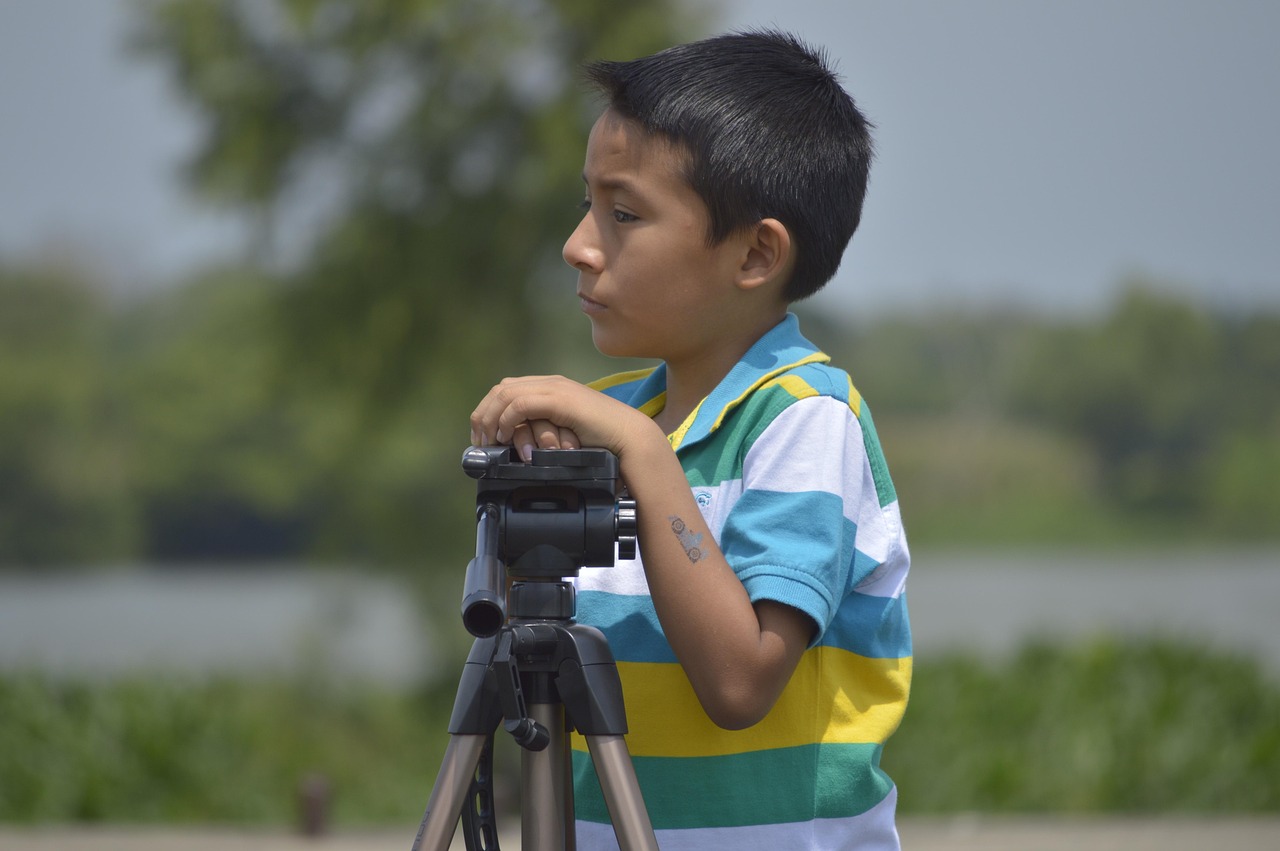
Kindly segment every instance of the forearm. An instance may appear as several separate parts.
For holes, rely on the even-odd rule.
[[[788,680],[808,636],[794,637],[795,624],[770,622],[751,602],[746,590],[728,564],[698,508],[677,458],[655,425],[654,434],[634,442],[621,458],[623,475],[638,506],[639,541],[651,597],[662,628],[707,714],[720,726],[736,729],[754,724],[770,709]],[[804,620],[797,611],[786,609],[797,620]]]

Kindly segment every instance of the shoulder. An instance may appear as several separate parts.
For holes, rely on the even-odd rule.
[[[854,386],[847,372],[827,363],[816,362],[802,364],[772,376],[757,387],[743,402],[740,413],[743,422],[757,436],[781,417],[785,421],[810,421],[821,428],[857,429],[863,410],[862,398]]]

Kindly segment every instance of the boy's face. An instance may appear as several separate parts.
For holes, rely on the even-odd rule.
[[[594,345],[606,355],[665,359],[672,366],[715,350],[742,326],[735,324],[743,309],[734,282],[742,258],[740,241],[732,236],[716,246],[708,246],[709,216],[705,205],[683,177],[686,154],[665,140],[648,135],[638,124],[607,110],[595,124],[588,140],[583,176],[586,184],[585,216],[563,247],[564,260],[579,271],[577,290],[583,311],[591,319]]]

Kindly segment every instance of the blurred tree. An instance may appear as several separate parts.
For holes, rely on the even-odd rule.
[[[322,419],[306,415],[305,405],[279,388],[267,326],[268,291],[259,276],[243,271],[213,271],[175,290],[161,293],[123,313],[117,325],[113,350],[121,388],[129,403],[122,415],[134,475],[131,485],[144,522],[143,555],[164,561],[198,558],[266,558],[293,555],[305,549],[325,502],[325,490],[318,485],[325,452],[313,437],[326,426]]]
[[[624,57],[660,49],[687,36],[693,23],[686,1],[652,0],[618,5],[572,0],[282,0],[249,3],[214,0],[167,0],[146,5],[140,45],[170,65],[182,93],[204,119],[204,133],[190,169],[191,183],[202,196],[257,217],[258,259],[283,272],[278,304],[291,374],[356,391],[370,411],[396,407],[415,393],[451,401],[441,409],[454,435],[465,433],[456,415],[476,391],[513,370],[532,366],[561,345],[556,323],[541,322],[550,293],[561,292],[564,307],[572,306],[572,285],[559,260],[559,247],[573,226],[587,129],[596,112],[579,81],[580,64],[591,56]]]
[[[1220,395],[1231,403],[1219,409],[1226,423],[1209,463],[1209,518],[1216,530],[1239,536],[1253,538],[1274,538],[1280,531],[1280,446],[1280,314],[1258,314],[1230,319],[1225,326],[1225,357],[1218,383]]]
[[[49,270],[0,268],[0,565],[26,566],[120,556],[133,550],[136,528],[132,504],[123,493],[128,466],[120,443],[119,408],[112,372],[101,356],[110,322],[108,310],[87,284],[72,272]]]
[[[580,65],[589,58],[638,56],[686,39],[697,25],[693,3],[682,0],[605,4],[580,0],[161,0],[142,4],[137,47],[170,67],[181,94],[200,116],[203,128],[187,177],[199,196],[250,216],[257,236],[250,258],[268,298],[255,301],[249,320],[275,348],[272,393],[299,403],[309,424],[273,439],[286,443],[306,433],[315,469],[294,479],[326,503],[304,509],[291,497],[287,516],[312,528],[325,550],[405,557],[473,544],[468,486],[457,465],[467,437],[467,415],[489,385],[514,372],[565,370],[590,343],[588,335],[562,333],[576,312],[571,275],[558,254],[576,219],[587,130],[598,111],[580,81]],[[272,464],[245,478],[209,459],[202,479],[245,497],[245,484],[258,479],[258,505],[270,490]],[[293,443],[278,455],[274,466],[303,463]],[[220,345],[220,354],[241,361],[244,354]],[[205,408],[231,397],[216,392]]]
[[[1205,516],[1214,496],[1215,467],[1222,456],[1238,465],[1243,445],[1258,446],[1256,437],[1240,442],[1239,436],[1273,433],[1280,415],[1279,372],[1274,320],[1227,321],[1191,304],[1134,287],[1103,324],[1062,326],[1043,335],[1025,366],[1017,394],[1018,409],[1086,441],[1098,458],[1106,496],[1121,506],[1183,520]],[[1249,478],[1232,473],[1241,483]]]

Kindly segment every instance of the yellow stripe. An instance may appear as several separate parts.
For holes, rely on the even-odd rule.
[[[592,389],[602,392],[616,386],[630,382],[643,380],[653,372],[656,368],[646,368],[611,375],[589,382],[586,386]],[[638,407],[639,411],[651,418],[661,411],[665,407],[666,399],[665,389],[652,399],[648,400]]]
[[[695,421],[705,399],[704,397],[676,430],[668,437],[673,449],[678,449],[691,427]]]
[[[796,399],[801,399],[817,395],[817,391],[806,381],[796,375],[785,374],[770,382],[768,386],[778,386],[785,390]]]
[[[769,382],[766,386],[778,386],[785,390],[796,399],[802,399],[818,395],[818,391],[802,378],[791,374],[784,374]],[[862,399],[850,377],[846,376],[848,387],[848,404],[855,416],[859,415]]]
[[[663,391],[652,399],[642,404],[638,409],[642,413],[651,418],[655,416],[662,411],[665,406],[667,396],[666,391]]]
[[[644,379],[654,371],[654,367],[628,371],[605,376],[588,383],[587,386],[593,389],[601,391],[630,382]]]
[[[859,392],[854,385],[851,377],[846,376],[848,381],[849,406],[855,416],[860,416],[860,410],[862,402],[862,398]]]
[[[882,743],[896,730],[904,711],[911,677],[912,659],[870,659],[835,648],[819,647],[806,651],[796,671],[774,708],[760,723],[743,731],[727,731],[716,726],[704,713],[680,665],[673,663],[619,663],[630,730],[626,740],[632,756],[699,757],[826,743]],[[581,736],[573,736],[574,749],[586,750]]]

